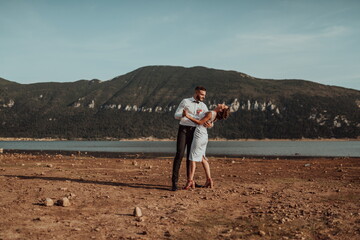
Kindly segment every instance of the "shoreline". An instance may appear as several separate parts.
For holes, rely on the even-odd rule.
[[[128,139],[124,138],[109,138],[91,139],[77,138],[73,139],[55,138],[24,138],[18,137],[20,138],[10,137],[0,137],[0,141],[176,141],[176,138],[162,138],[164,139],[151,137],[131,138]],[[218,141],[226,141],[233,142],[242,141],[246,142],[259,141],[267,141],[265,142],[272,141],[325,141],[360,141],[360,137],[358,138],[343,138],[339,139],[333,138],[321,138],[313,139],[309,138],[293,139],[271,139],[267,138],[263,139],[237,139],[215,138],[209,138],[209,141],[217,142]]]
[[[172,159],[175,153],[171,152],[114,152],[92,151],[79,151],[57,150],[24,150],[8,149],[4,149],[0,155],[13,154],[28,154],[40,156],[42,155],[53,156],[63,155],[64,156],[81,157],[104,158],[110,158],[138,159],[161,158],[168,158]],[[231,158],[248,159],[253,159],[274,160],[287,159],[291,160],[304,159],[312,159],[316,158],[331,159],[356,159],[360,158],[359,156],[323,156],[289,155],[260,155],[238,154],[207,154],[208,157],[212,158],[233,159]]]

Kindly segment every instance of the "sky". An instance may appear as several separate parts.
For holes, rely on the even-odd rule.
[[[333,85],[360,90],[360,0],[203,0],[45,0],[0,0],[0,77],[23,84],[42,82],[71,82],[83,79],[93,79],[108,80],[147,65],[165,65],[191,67],[197,66],[242,72],[255,77],[270,79],[304,79],[328,85]]]

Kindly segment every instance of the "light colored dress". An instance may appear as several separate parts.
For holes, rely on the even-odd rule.
[[[205,154],[208,141],[208,137],[207,128],[202,125],[197,125],[196,129],[195,129],[189,157],[189,160],[199,162],[201,162],[203,157],[206,158]],[[213,122],[215,120],[216,116],[216,112],[214,111],[210,111],[212,115],[211,114],[211,118],[209,121]],[[200,119],[202,119],[207,114],[203,112],[201,117],[200,115]]]

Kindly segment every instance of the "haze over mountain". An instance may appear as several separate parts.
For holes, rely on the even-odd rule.
[[[212,109],[217,103],[225,103],[231,106],[232,115],[228,120],[217,122],[214,128],[209,131],[210,137],[235,139],[243,138],[358,138],[360,131],[360,91],[333,86],[329,86],[302,80],[275,80],[255,78],[244,73],[197,67],[188,68],[169,66],[146,66],[107,81],[101,81],[97,79],[63,83],[54,82],[30,84],[20,84],[0,78],[0,137],[28,137],[76,138],[99,139],[107,137],[118,138],[154,137],[163,138],[175,138],[178,121],[173,118],[174,111],[183,98],[192,96],[195,86],[202,85],[207,88],[206,104]]]

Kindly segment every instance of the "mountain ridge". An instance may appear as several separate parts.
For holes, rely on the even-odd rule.
[[[228,121],[220,123],[209,132],[210,137],[233,138],[329,138],[333,137],[338,138],[346,137],[355,138],[359,137],[360,101],[360,91],[303,80],[277,80],[256,78],[241,72],[208,68],[199,66],[188,68],[183,67],[154,65],[142,67],[123,75],[104,81],[96,79],[62,83],[54,82],[27,84],[16,84],[0,78],[0,120],[0,137],[55,137],[53,136],[70,138],[85,137],[90,138],[105,137],[130,138],[154,136],[160,138],[174,137],[174,131],[178,122],[172,116],[177,106],[183,98],[192,96],[195,86],[202,85],[207,88],[206,104],[211,108],[217,103],[225,102],[231,106],[233,115]],[[160,131],[154,126],[147,124],[160,122],[164,128]],[[107,126],[102,126],[102,122],[106,122]]]

